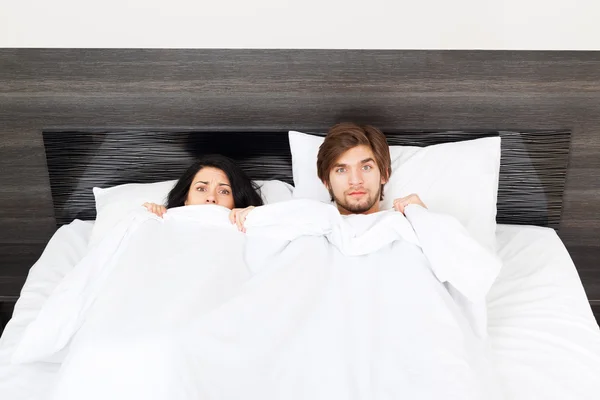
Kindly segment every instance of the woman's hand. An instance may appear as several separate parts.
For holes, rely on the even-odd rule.
[[[422,201],[417,194],[411,194],[405,197],[394,200],[393,205],[394,210],[398,211],[405,214],[405,208],[410,204],[416,204],[421,206],[427,208],[425,204]]]
[[[148,211],[162,218],[163,216],[167,211],[166,207],[163,205],[158,204],[154,203],[147,202],[142,205],[148,210]]]
[[[248,214],[256,207],[250,206],[244,209],[240,208],[236,208],[232,209],[229,215],[229,218],[232,224],[237,224],[238,230],[245,233],[246,231],[244,224]]]

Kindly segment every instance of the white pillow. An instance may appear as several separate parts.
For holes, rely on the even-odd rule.
[[[489,250],[495,251],[496,209],[501,152],[500,137],[491,137],[459,142],[435,145],[422,148],[410,146],[389,146],[392,163],[392,175],[384,190],[384,200],[381,205],[382,210],[391,209],[394,199],[417,193],[431,211],[452,215],[460,221],[470,234]],[[294,186],[293,198],[308,198],[330,203],[329,192],[318,178],[316,163],[319,148],[325,138],[293,131],[289,131],[289,136],[292,159]]]
[[[159,204],[164,204],[170,191],[177,181],[172,180],[147,184],[125,184],[103,189],[97,187],[93,188],[96,207],[96,219],[90,240],[89,247],[91,248],[97,245],[102,238],[124,217],[131,211],[139,207],[145,202],[151,202]],[[293,187],[285,182],[274,180],[268,181],[254,181],[261,188],[261,196],[265,204],[273,203],[292,199]]]
[[[293,199],[293,186],[289,184],[279,180],[258,180],[254,181],[259,187],[261,192],[261,196],[265,205],[280,202],[291,200]]]

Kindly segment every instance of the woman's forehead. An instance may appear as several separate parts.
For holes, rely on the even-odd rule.
[[[204,181],[218,181],[222,183],[226,183],[229,184],[229,180],[226,174],[221,170],[217,168],[211,167],[204,167],[197,172],[194,178],[194,182],[201,180]]]

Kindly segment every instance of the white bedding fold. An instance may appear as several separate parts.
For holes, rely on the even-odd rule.
[[[186,207],[170,210],[163,221],[142,213],[131,216],[95,254],[88,255],[59,286],[21,342],[21,360],[51,355],[71,341],[70,351],[62,367],[53,399],[111,399],[277,399],[332,398],[491,399],[498,395],[488,361],[486,339],[476,327],[485,318],[452,297],[444,283],[460,291],[465,304],[477,304],[499,271],[499,260],[481,249],[454,221],[416,206],[407,207],[407,219],[399,213],[390,212],[367,216],[340,217],[335,208],[316,202],[300,200],[257,208],[247,217],[247,235],[240,234],[228,221],[227,210],[214,206]],[[478,285],[468,285],[467,274],[476,274]]]

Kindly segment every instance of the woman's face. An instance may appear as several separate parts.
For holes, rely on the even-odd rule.
[[[222,170],[211,167],[204,167],[197,172],[188,191],[188,194],[185,203],[186,206],[191,205],[214,204],[220,205],[232,210],[234,207],[234,200],[231,187],[230,182],[226,174]]]

